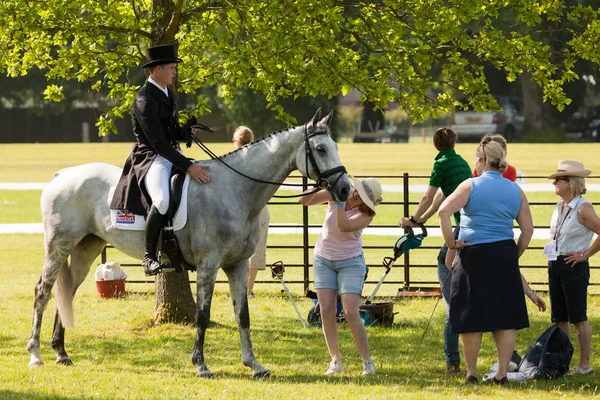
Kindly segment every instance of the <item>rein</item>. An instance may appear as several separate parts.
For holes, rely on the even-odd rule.
[[[326,132],[320,131],[309,134],[305,123],[304,128],[304,137],[306,152],[306,156],[310,161],[314,171],[317,175],[317,179],[314,185],[314,190],[297,195],[274,195],[273,198],[290,198],[301,197],[313,194],[322,189],[332,190],[346,170],[344,166],[339,166],[321,173],[317,165],[308,141],[309,138],[320,134],[326,134]],[[257,179],[237,170],[228,164],[215,154],[201,141],[191,134],[192,140],[212,159],[220,162],[225,166],[237,174],[250,180],[259,183],[282,186],[304,187],[304,184],[281,183]],[[336,173],[340,173],[332,186],[326,178]],[[306,168],[309,165],[306,162]]]

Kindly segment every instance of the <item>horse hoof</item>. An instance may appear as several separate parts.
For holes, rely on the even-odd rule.
[[[33,369],[34,368],[40,368],[44,366],[44,363],[40,360],[35,360],[37,361],[33,361],[29,362],[28,367],[29,368]]]
[[[205,368],[201,370],[199,369],[195,376],[206,379],[210,379],[214,378],[214,377],[211,371]]]
[[[69,357],[65,358],[59,358],[56,360],[56,364],[58,365],[62,365],[69,366],[73,365],[73,362],[71,358]]]
[[[254,372],[252,376],[254,378],[267,378],[271,376],[271,371],[267,369],[264,370],[256,372]]]

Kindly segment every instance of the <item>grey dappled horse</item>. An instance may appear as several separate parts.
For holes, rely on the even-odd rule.
[[[43,366],[40,351],[40,333],[43,315],[54,283],[57,308],[51,344],[57,355],[56,363],[70,365],[72,361],[64,348],[64,330],[73,326],[72,302],[75,292],[88,273],[92,263],[101,252],[106,243],[135,258],[142,259],[144,251],[144,232],[120,230],[111,226],[109,205],[122,170],[109,164],[94,163],[64,169],[58,172],[42,192],[41,203],[44,231],[45,255],[42,274],[36,287],[32,331],[28,344],[30,355],[29,367]],[[278,189],[278,185],[255,182],[234,172],[218,160],[196,162],[209,167],[211,182],[207,184],[190,182],[188,196],[188,219],[184,228],[176,233],[185,260],[197,267],[197,307],[196,314],[197,332],[192,360],[198,370],[198,376],[211,377],[213,373],[205,366],[203,350],[205,334],[210,318],[210,310],[216,277],[220,266],[228,277],[236,321],[239,329],[243,364],[251,368],[255,377],[267,376],[271,372],[256,361],[252,348],[247,297],[248,258],[254,251],[259,233],[259,213]],[[351,189],[351,184],[339,159],[336,145],[328,131],[332,113],[320,120],[320,109],[310,122],[305,125],[273,134],[221,157],[224,162],[247,175],[260,180],[282,183],[291,172],[297,169],[304,175],[316,179],[321,187],[330,190],[333,198],[342,201],[347,198]]]

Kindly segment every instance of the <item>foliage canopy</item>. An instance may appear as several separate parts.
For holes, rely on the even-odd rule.
[[[114,129],[110,116],[121,116],[129,110],[139,83],[132,78],[143,62],[145,48],[152,45],[176,42],[181,59],[178,91],[197,94],[201,88],[217,85],[221,97],[230,98],[239,89],[247,86],[265,95],[268,106],[289,122],[293,122],[277,99],[321,95],[332,97],[356,87],[365,99],[382,108],[394,100],[413,118],[421,120],[455,108],[457,93],[465,95],[477,110],[497,107],[482,69],[487,63],[504,72],[508,81],[513,81],[527,70],[543,89],[544,97],[560,109],[571,102],[562,89],[566,83],[579,78],[573,70],[578,59],[600,64],[600,16],[597,8],[578,1],[538,0],[380,0],[376,1],[294,0],[239,0],[234,2],[213,0],[49,0],[43,1],[3,0],[0,6],[0,72],[12,77],[25,75],[36,68],[43,71],[50,83],[44,92],[47,99],[60,102],[66,81],[90,82],[92,92],[112,99],[114,107],[99,122],[102,131]],[[566,39],[558,51],[547,38],[560,31]],[[199,95],[195,110],[202,114],[209,110],[208,100]]]

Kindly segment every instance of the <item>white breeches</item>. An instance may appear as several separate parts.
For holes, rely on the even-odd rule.
[[[152,200],[152,205],[156,207],[159,213],[164,215],[168,210],[170,198],[169,181],[172,167],[172,163],[158,154],[144,177],[144,183],[149,194]]]

